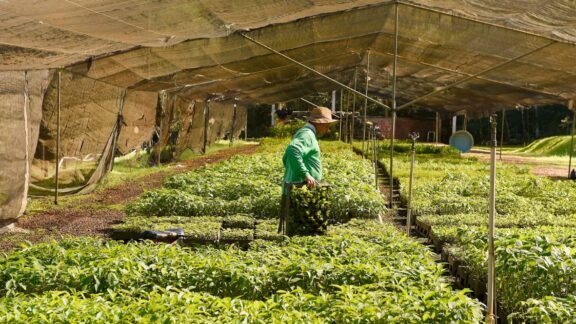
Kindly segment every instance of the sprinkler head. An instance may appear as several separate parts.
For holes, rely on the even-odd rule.
[[[414,141],[416,141],[420,136],[418,132],[410,132],[408,136]]]

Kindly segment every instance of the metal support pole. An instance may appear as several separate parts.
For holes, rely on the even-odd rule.
[[[372,143],[371,145],[372,138],[371,135],[371,128],[369,128],[368,131],[367,135],[367,139],[366,152],[370,152],[371,155],[373,153],[370,151]]]
[[[440,131],[439,114],[440,113],[436,112],[436,122],[435,127],[436,125],[435,132],[435,143],[439,143]]]
[[[339,138],[341,142],[343,139],[343,124],[342,122],[344,117],[343,114],[343,91],[341,88],[340,93],[340,110],[339,129]]]
[[[351,131],[350,144],[351,148],[353,148],[353,143],[355,132],[355,122],[356,102],[356,96],[357,95],[353,94],[352,114],[351,122],[352,121],[351,127]],[[354,77],[354,90],[356,90],[357,86],[357,68],[355,68]]]
[[[203,150],[203,154],[207,153],[208,133],[208,129],[210,116],[209,105],[210,100],[205,100],[204,111],[204,133]]]
[[[332,113],[335,113],[336,111],[336,90],[333,90],[332,93],[331,107]]]
[[[275,120],[276,106],[277,105],[273,104],[271,106],[271,126],[275,126]]]
[[[452,134],[454,134],[457,130],[457,115],[454,115],[452,118]]]
[[[412,221],[411,217],[412,213],[412,203],[413,181],[414,174],[415,154],[416,150],[415,145],[416,145],[416,141],[419,137],[419,133],[411,133],[410,136],[412,140],[411,155],[411,161],[409,181],[408,203],[407,208],[407,221],[406,225],[407,229],[407,235],[410,236],[411,232]]]
[[[345,104],[344,106],[345,110],[345,114],[344,131],[345,135],[344,137],[347,144],[349,140],[349,120],[348,107],[349,99],[349,95],[346,91],[345,98]]]
[[[494,231],[495,204],[496,190],[496,159],[497,137],[497,115],[493,114],[490,118],[491,130],[491,142],[490,165],[490,185],[489,208],[488,231],[488,280],[487,311],[487,315],[486,322],[490,324],[492,323],[496,323],[495,310],[496,303],[495,292],[495,264]]]
[[[61,109],[61,70],[59,70],[57,77],[57,123],[56,146],[56,164],[55,185],[55,189],[54,204],[58,206],[59,190],[59,172],[60,152],[61,130],[61,115],[60,117]]]
[[[572,165],[573,148],[574,144],[574,140],[576,121],[576,109],[574,109],[574,101],[575,100],[571,99],[568,104],[568,108],[573,111],[572,127],[571,132],[571,140],[570,144],[569,161],[568,174],[568,178],[570,178],[571,171]]]
[[[390,138],[390,151],[389,168],[390,184],[389,182],[390,187],[389,191],[390,197],[390,208],[394,207],[393,206],[394,190],[394,181],[393,177],[394,171],[393,173],[394,167],[394,144],[396,128],[396,111],[392,111],[392,124]]]
[[[499,156],[500,160],[502,160],[503,144],[504,134],[504,130],[505,116],[506,112],[503,108],[502,113],[502,121],[500,139],[500,147]]]
[[[367,110],[368,102],[366,98],[364,98],[364,102],[363,121],[363,127],[362,148],[362,153],[364,157],[364,143],[366,139],[366,130],[367,114]],[[369,76],[370,62],[370,51],[368,51],[367,54],[366,74],[365,95],[368,96],[369,80],[370,80]]]
[[[123,111],[126,98],[128,91],[129,90],[124,89],[122,93],[120,101],[119,106],[117,121],[115,138],[112,145],[110,162],[108,171],[112,171],[114,166],[115,159],[114,158],[115,153],[117,149],[118,143],[118,139],[121,133],[122,127],[124,124],[124,120]]]
[[[248,125],[248,114],[246,110],[246,119],[244,131],[244,140],[247,141],[248,135],[247,137]]]
[[[375,125],[373,125],[372,146],[373,156],[373,160],[375,176],[375,188],[378,189],[378,152],[379,154],[378,149],[376,133],[376,129]]]
[[[160,109],[160,113],[157,117],[157,122],[159,123],[157,131],[158,136],[158,140],[156,144],[157,148],[157,166],[161,166],[161,156],[162,148],[161,144],[162,126],[162,122],[164,114],[164,110],[166,97],[166,92],[163,90],[159,92],[160,106],[159,104]]]
[[[233,146],[234,136],[235,126],[237,115],[237,106],[235,102],[233,105],[233,117],[231,127],[230,140],[229,147],[231,147]]]
[[[241,36],[254,43],[274,53],[295,64],[327,80],[360,96],[365,97],[362,93],[322,73],[317,71],[306,65],[278,51],[250,37],[243,33],[240,33]],[[370,97],[366,97],[366,99],[379,105],[387,109],[390,109],[390,107],[379,101]]]
[[[28,71],[24,71],[23,76],[24,74],[23,97],[24,101],[23,108],[23,124],[24,128],[25,152],[25,161],[24,183],[27,185],[24,187],[23,198],[27,200],[28,194],[28,186],[30,179],[30,154],[35,152],[30,152],[29,148],[30,140],[29,116],[30,104],[30,99],[29,78]],[[24,207],[24,201],[22,201],[23,205],[20,207]]]
[[[390,208],[394,207],[393,206],[394,196],[394,176],[393,178],[394,143],[396,128],[397,106],[396,97],[397,75],[398,44],[398,25],[399,9],[399,5],[397,2],[395,5],[395,21],[394,44],[393,71],[392,94],[392,119],[390,143],[390,161],[389,165],[390,187]]]

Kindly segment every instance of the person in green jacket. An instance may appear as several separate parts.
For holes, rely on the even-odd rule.
[[[285,219],[288,201],[287,196],[286,183],[305,182],[309,187],[313,187],[322,180],[322,171],[321,154],[318,142],[317,137],[325,134],[329,129],[331,125],[337,121],[332,119],[331,109],[323,107],[317,107],[312,110],[308,119],[308,123],[296,132],[292,140],[286,149],[282,159],[285,170],[283,180],[281,210],[281,224],[278,230],[282,230],[282,223]]]

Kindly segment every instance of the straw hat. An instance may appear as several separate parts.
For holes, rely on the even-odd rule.
[[[318,123],[318,124],[327,123],[334,123],[338,121],[333,119],[332,118],[332,113],[330,109],[323,107],[317,107],[312,110],[308,119],[309,122]]]

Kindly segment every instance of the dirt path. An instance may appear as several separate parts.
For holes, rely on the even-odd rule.
[[[522,164],[531,167],[532,174],[540,176],[544,176],[559,180],[565,180],[567,177],[567,166],[560,166],[556,163],[549,163],[538,157],[530,157],[506,154],[502,154],[502,160],[497,152],[497,161],[512,164]],[[483,161],[490,161],[490,152],[483,150],[474,150],[474,149],[467,153],[463,156],[476,157]]]
[[[88,203],[95,203],[111,205],[128,202],[141,194],[146,190],[160,187],[164,179],[168,176],[178,173],[185,172],[199,168],[206,165],[220,162],[226,160],[235,155],[246,154],[251,154],[255,152],[258,146],[256,145],[250,145],[219,151],[211,154],[186,161],[180,162],[169,169],[148,175],[138,179],[125,182],[121,185],[109,188],[90,196],[85,202]]]
[[[163,180],[170,175],[194,170],[206,165],[220,162],[226,160],[235,155],[246,155],[255,153],[258,147],[257,145],[249,145],[220,151],[179,163],[167,169],[132,180],[128,181],[116,186],[92,193],[84,199],[80,199],[74,206],[57,207],[22,219],[15,225],[29,233],[13,233],[0,236],[0,251],[11,249],[26,241],[37,243],[69,235],[76,236],[104,236],[108,234],[112,225],[121,222],[126,216],[123,210],[113,205],[123,204],[133,200],[146,190],[157,188],[161,187]]]

